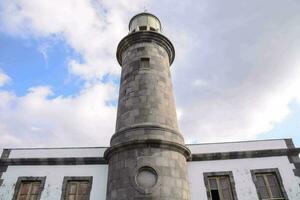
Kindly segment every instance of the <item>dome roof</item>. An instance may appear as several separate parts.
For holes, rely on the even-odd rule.
[[[129,23],[129,31],[132,32],[139,31],[143,31],[147,30],[161,32],[161,24],[159,19],[154,15],[150,13],[146,12],[142,12],[132,17],[132,18]]]

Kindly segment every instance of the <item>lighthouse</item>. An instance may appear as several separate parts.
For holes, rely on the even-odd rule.
[[[190,199],[188,179],[187,176],[187,161],[190,156],[190,151],[184,144],[184,140],[178,128],[178,125],[171,78],[170,68],[175,56],[175,51],[174,47],[168,38],[162,34],[162,28],[160,20],[152,14],[144,12],[134,16],[129,23],[129,34],[123,38],[118,45],[116,54],[118,62],[122,68],[119,95],[117,116],[115,132],[111,139],[110,147],[105,151],[105,157],[109,162],[107,192],[107,200],[156,199],[164,199],[173,200],[177,199],[186,200]]]

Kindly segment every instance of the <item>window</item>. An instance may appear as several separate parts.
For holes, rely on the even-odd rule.
[[[230,184],[229,177],[227,176],[218,176],[214,177],[210,177],[208,178],[209,182],[209,189],[211,193],[212,200],[232,200],[232,196]]]
[[[137,50],[137,52],[144,51],[145,49],[145,47],[138,47]]]
[[[85,181],[84,180],[80,181],[68,181],[67,186],[66,192],[65,195],[65,199],[70,200],[80,199],[80,200],[84,199],[88,199],[89,187],[89,181]]]
[[[212,172],[210,173],[204,173],[204,181],[206,186],[207,194],[209,200],[236,200],[236,194],[235,190],[233,177],[232,172]]]
[[[139,30],[147,30],[147,26],[141,26],[140,25]]]
[[[141,58],[141,67],[144,68],[149,68],[150,64],[150,59],[148,58]]]
[[[45,181],[45,177],[19,177],[15,187],[15,192],[13,198],[13,200],[39,200],[41,196],[41,193],[44,187]]]
[[[87,200],[89,199],[92,182],[92,177],[65,177],[64,179],[62,197],[63,200]]]
[[[286,200],[287,198],[282,183],[278,169],[264,169],[260,170],[251,170],[253,180],[255,184],[259,198],[261,200]]]
[[[152,31],[156,31],[156,29],[152,27],[150,27],[151,32]]]
[[[37,200],[40,190],[39,190],[41,183],[37,181],[26,181],[21,183],[20,188],[17,199],[20,200]]]

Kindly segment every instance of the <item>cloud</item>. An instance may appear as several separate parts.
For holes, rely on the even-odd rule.
[[[0,87],[1,87],[10,82],[11,80],[9,76],[3,72],[3,71],[0,67]]]
[[[71,58],[68,65],[69,72],[87,81],[97,80],[107,73],[117,75],[119,72],[118,64],[115,60],[115,53],[118,41],[127,33],[127,24],[130,16],[141,8],[145,1],[139,1],[133,4],[126,0],[114,2],[107,0],[101,1],[75,0],[53,0],[49,1],[27,0],[5,0],[1,2],[1,14],[0,18],[3,32],[20,37],[50,37],[54,35],[65,40],[67,44],[83,57],[83,61],[79,61]],[[45,55],[44,49],[40,52]]]
[[[107,146],[115,124],[116,108],[108,103],[116,98],[116,89],[114,85],[110,84],[96,84],[83,89],[75,96],[59,96],[53,97],[54,93],[49,87],[45,86],[34,87],[29,89],[26,95],[17,97],[15,94],[4,91],[0,92],[1,101],[0,108],[0,137],[5,139],[0,141],[0,146],[6,145],[23,146],[68,146],[72,145],[83,146],[98,145]]]
[[[80,91],[68,96],[59,96],[51,86],[32,86],[24,96],[18,96],[12,91],[0,90],[0,132],[2,138],[6,138],[2,145],[28,146],[87,145],[107,145],[114,129],[116,108],[109,103],[117,98],[117,86],[112,83],[112,76],[118,76],[120,72],[115,57],[117,43],[127,32],[127,24],[131,16],[142,10],[144,5],[161,19],[165,33],[176,46],[176,60],[171,68],[172,72],[181,131],[188,142],[212,142],[258,138],[260,134],[273,129],[274,125],[283,121],[291,111],[288,105],[293,101],[299,102],[300,74],[299,68],[300,62],[299,57],[300,47],[299,4],[293,0],[286,2],[270,0],[265,1],[255,0],[246,4],[241,1],[182,1],[175,3],[169,0],[159,1],[130,1],[126,0],[114,1],[109,0],[95,1],[53,0],[49,1],[27,0],[3,0],[0,4],[0,31],[18,38],[46,38],[54,36],[65,42],[80,55],[83,59],[69,58],[67,66],[69,73],[84,80],[84,84]],[[41,46],[40,51],[47,59],[47,48]],[[100,83],[103,77],[109,75],[108,83]]]
[[[115,55],[117,44],[128,31],[127,26],[128,21],[133,14],[140,10],[146,1],[140,1],[133,4],[126,0],[116,1],[107,0],[101,1],[82,1],[66,0],[62,1],[56,0],[51,1],[25,0],[5,0],[0,2],[0,31],[13,37],[31,39],[43,38],[44,43],[40,45],[38,50],[48,63],[47,51],[52,45],[53,40],[63,41],[73,49],[82,59],[72,58],[66,58],[68,63],[67,67],[71,75],[83,79],[84,83],[81,89],[69,96],[62,96],[54,93],[55,89],[50,86],[42,86],[36,85],[28,89],[27,93],[20,97],[12,91],[0,90],[0,136],[6,140],[0,140],[0,145],[23,146],[35,146],[102,145],[107,146],[114,130],[116,114],[116,107],[110,102],[115,102],[117,97],[117,87],[110,78],[114,78],[120,74],[120,68],[116,62]],[[109,79],[104,83],[100,81],[108,75]]]
[[[291,111],[288,105],[293,101],[299,101],[300,97],[298,90],[300,86],[300,62],[299,58],[300,46],[300,27],[298,23],[300,16],[298,12],[299,6],[295,1],[290,1],[288,5],[279,1],[253,2],[245,5],[241,2],[202,2],[193,6],[188,6],[189,12],[184,12],[175,6],[168,15],[175,16],[183,21],[166,18],[170,26],[180,28],[181,38],[176,37],[176,31],[169,31],[175,44],[180,51],[174,64],[171,68],[173,72],[173,78],[177,104],[180,111],[180,120],[181,130],[188,142],[210,142],[253,139],[263,133],[271,130],[288,116]],[[179,40],[186,38],[185,43]],[[167,11],[162,9],[162,13]]]
[[[110,83],[98,83],[106,74],[119,74],[120,70],[115,60],[115,52],[118,41],[127,33],[127,21],[132,13],[136,11],[143,3],[130,4],[126,1],[113,2],[109,1],[75,1],[71,0],[59,1],[38,1],[34,0],[14,1],[1,1],[1,31],[14,37],[37,38],[45,38],[54,36],[63,40],[82,57],[82,61],[70,58],[68,68],[70,73],[85,80],[84,88],[77,93],[67,97],[55,95],[50,87],[36,86],[29,88],[27,94],[23,96],[17,96],[13,92],[1,91],[0,104],[1,108],[0,117],[0,129],[1,138],[6,138],[0,145],[9,145],[36,146],[37,144],[46,146],[50,145],[108,145],[110,137],[113,133],[116,114],[116,108],[107,102],[116,100],[116,86]],[[39,50],[47,61],[47,50],[49,46],[41,45]],[[1,72],[0,81],[1,85],[8,81],[8,77]]]

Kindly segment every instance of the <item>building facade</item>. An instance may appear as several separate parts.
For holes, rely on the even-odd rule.
[[[35,148],[3,149],[0,161],[0,200],[66,199],[71,200],[87,199],[96,200],[129,200],[133,199],[142,200],[176,200],[204,199],[213,200],[254,200],[259,199],[300,200],[300,164],[299,155],[300,149],[295,147],[291,139],[285,139],[220,143],[185,145],[184,140],[178,129],[177,119],[172,87],[170,68],[175,56],[175,51],[173,45],[161,32],[161,24],[158,18],[149,13],[140,13],[132,18],[129,24],[129,34],[120,41],[117,50],[117,59],[122,68],[116,127],[115,132],[111,139],[110,147],[62,148]]]
[[[277,140],[268,140],[205,144],[187,145],[192,154],[191,158],[187,162],[188,182],[190,190],[190,195],[192,200],[202,199],[205,200],[226,199],[235,200],[252,200],[271,199],[300,200],[299,153],[300,149],[293,146],[291,139],[279,139]],[[61,199],[79,199],[71,196],[79,196],[78,184],[83,183],[85,190],[86,198],[92,200],[105,200],[107,195],[108,162],[104,158],[104,153],[108,148],[94,147],[88,147],[86,148],[45,148],[3,149],[0,164],[0,200],[7,200],[17,199],[21,192],[21,184],[28,183],[38,183],[37,198],[32,199],[50,200]],[[74,192],[70,194],[68,190],[73,183],[74,187]],[[169,182],[170,185],[180,184],[180,182]],[[122,192],[116,195],[123,196]],[[141,199],[150,199],[146,197]]]

